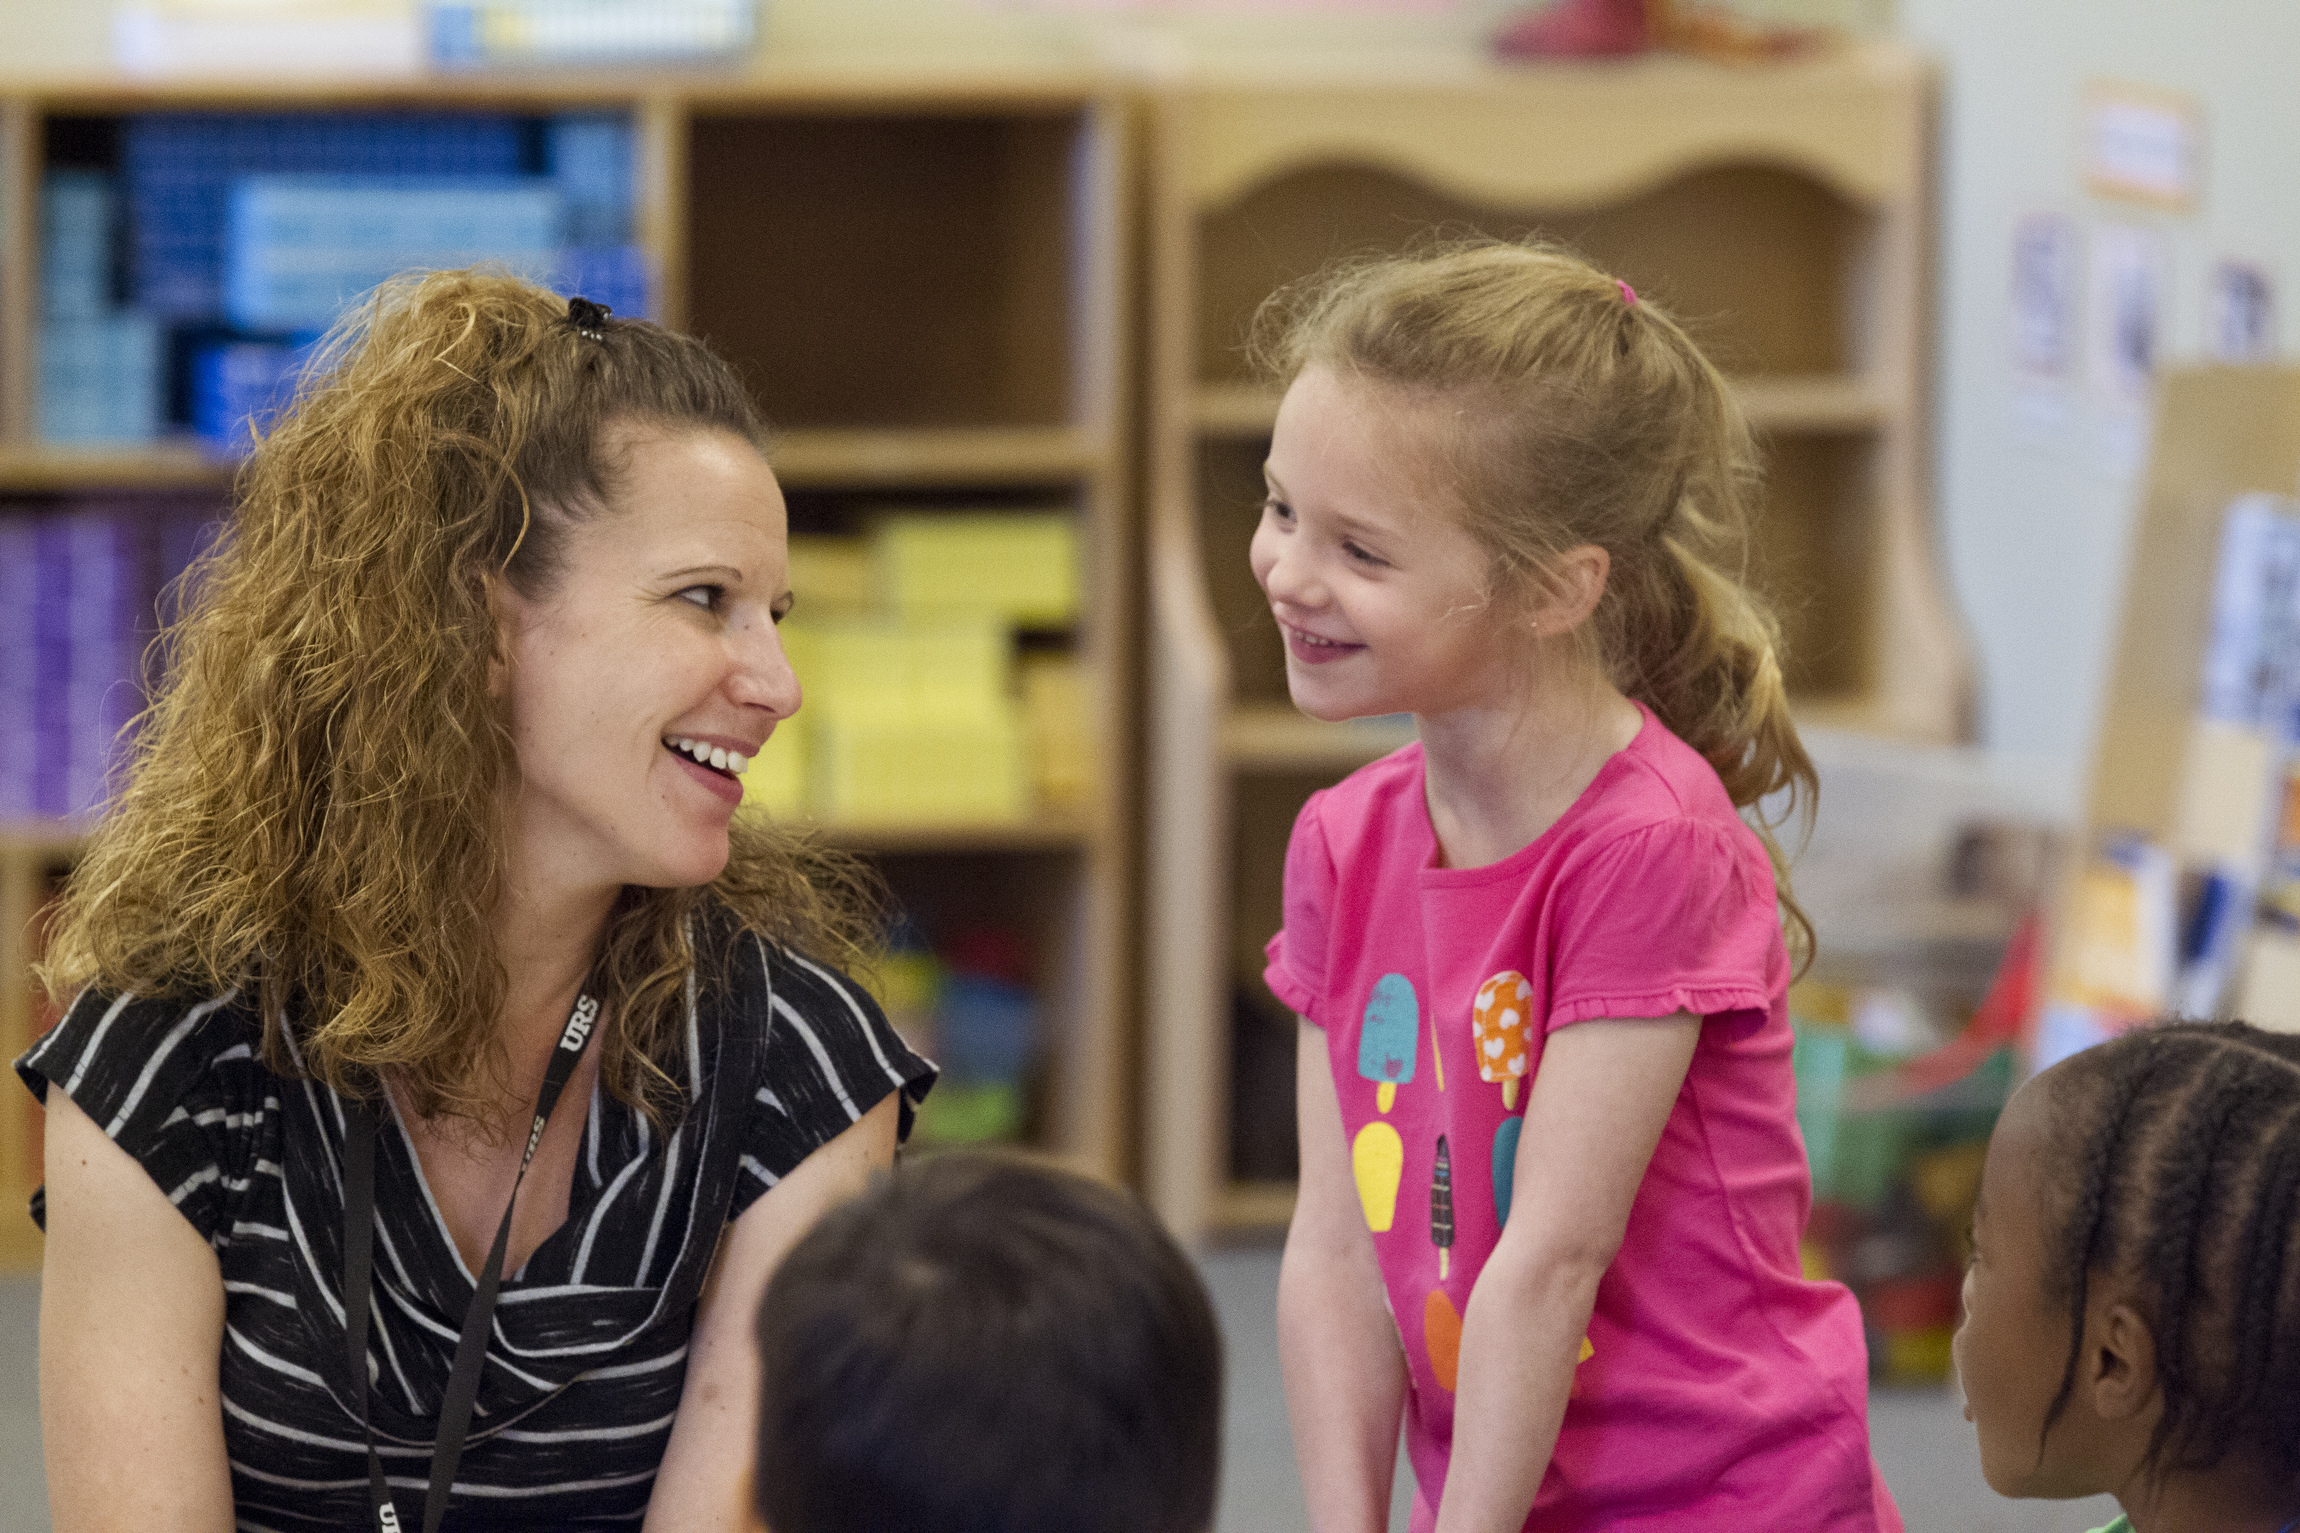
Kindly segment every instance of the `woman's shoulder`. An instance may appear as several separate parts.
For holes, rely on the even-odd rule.
[[[49,1084],[57,1085],[91,1116],[105,1108],[116,1114],[133,1110],[144,1097],[180,1102],[188,1095],[236,1096],[272,1076],[262,1060],[262,1027],[254,1006],[234,990],[213,996],[117,993],[89,987],[72,1002],[61,1019],[15,1062],[20,1077],[43,1100]]]

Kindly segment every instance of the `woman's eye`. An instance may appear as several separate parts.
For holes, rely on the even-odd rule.
[[[1262,505],[1262,512],[1283,522],[1290,522],[1292,518],[1292,510],[1290,505],[1275,497],[1266,497]]]
[[[707,610],[717,610],[724,588],[717,585],[698,585],[682,589],[674,595],[677,599],[689,602]]]

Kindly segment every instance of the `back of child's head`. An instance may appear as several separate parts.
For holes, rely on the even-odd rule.
[[[2045,1188],[2046,1297],[2067,1314],[2071,1341],[2045,1431],[2066,1412],[2076,1383],[2088,1306],[2095,1290],[2110,1284],[2137,1294],[2150,1326],[2163,1410],[2147,1451],[2158,1471],[2209,1471],[2234,1454],[2272,1484],[2300,1494],[2300,1036],[2266,1032],[2240,1023],[2174,1024],[2141,1029],[2073,1056],[2037,1078],[2045,1094],[2039,1181]]]
[[[1816,778],[1790,718],[1775,617],[1743,581],[1758,470],[1750,430],[1726,380],[1662,307],[1569,253],[1547,245],[1479,241],[1339,266],[1276,294],[1256,318],[1253,350],[1260,367],[1284,382],[1313,366],[1422,401],[1459,404],[1435,417],[1459,423],[1432,444],[1432,465],[1455,492],[1460,520],[1489,556],[1498,594],[1531,593],[1565,550],[1595,544],[1610,559],[1605,591],[1583,632],[1592,658],[1621,692],[1640,701],[1715,768],[1737,806],[1784,791],[1809,806]]]
[[[771,1533],[1202,1533],[1212,1525],[1220,1445],[1221,1341],[1210,1303],[1190,1261],[1136,1201],[1081,1177],[1002,1158],[947,1155],[904,1167],[822,1221],[786,1258],[770,1285],[756,1325],[763,1380],[753,1500]]]

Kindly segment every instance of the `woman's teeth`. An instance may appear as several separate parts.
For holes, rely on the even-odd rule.
[[[749,761],[743,754],[683,736],[663,737],[663,743],[673,749],[687,754],[698,763],[735,776],[744,775]]]

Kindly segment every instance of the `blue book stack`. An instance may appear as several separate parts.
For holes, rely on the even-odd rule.
[[[561,240],[570,247],[623,245],[631,239],[631,212],[634,201],[634,137],[628,118],[611,114],[566,114],[551,119],[546,130],[549,173],[562,194],[565,219]]]
[[[48,319],[43,322],[39,350],[39,434],[45,441],[69,444],[122,444],[150,441],[160,430],[162,352],[160,328],[151,317],[128,310],[92,318]]]
[[[509,115],[426,113],[155,113],[130,118],[124,130],[122,152],[131,227],[130,288],[138,308],[174,320],[213,320],[223,313],[226,236],[232,184],[246,175],[379,175],[484,178],[517,176],[523,169],[525,122]]]
[[[228,457],[244,456],[254,445],[256,433],[266,429],[271,419],[291,402],[297,380],[311,352],[310,342],[229,340],[206,343],[193,352],[191,363],[191,426],[209,452]]]
[[[52,319],[97,318],[111,310],[111,260],[118,211],[112,178],[90,171],[49,171],[44,178],[42,190],[41,296],[43,316]]]
[[[161,346],[158,327],[145,315],[116,309],[111,302],[113,249],[117,220],[117,196],[111,177],[87,171],[50,171],[42,184],[40,399],[39,433],[45,441],[75,444],[146,442],[158,432],[161,412]]]
[[[307,329],[327,326],[343,305],[399,272],[495,263],[542,281],[556,268],[561,202],[559,189],[544,179],[450,180],[373,177],[250,176],[235,182],[230,196],[226,266],[226,313],[235,324],[252,329]]]

